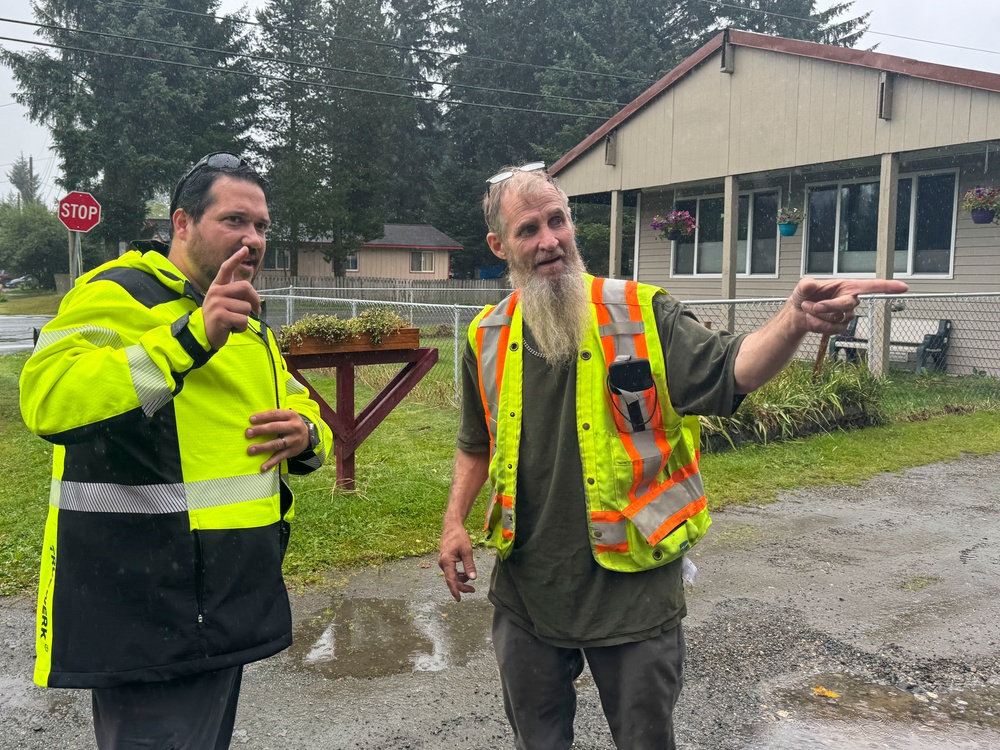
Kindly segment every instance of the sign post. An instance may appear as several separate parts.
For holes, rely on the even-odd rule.
[[[71,286],[82,273],[82,259],[80,234],[88,232],[98,225],[101,219],[101,206],[90,192],[72,191],[60,200],[58,214],[60,221],[69,229],[69,268]]]

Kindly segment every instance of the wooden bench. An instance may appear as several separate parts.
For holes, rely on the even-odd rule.
[[[908,362],[913,358],[914,371],[919,372],[924,369],[944,372],[946,368],[951,326],[951,320],[901,317],[893,314],[890,325],[890,359],[902,352]],[[844,334],[830,336],[829,355],[836,360],[842,351],[847,362],[857,362],[868,349],[870,336],[870,321],[868,317],[857,317],[852,320]]]

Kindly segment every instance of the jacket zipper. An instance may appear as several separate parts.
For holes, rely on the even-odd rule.
[[[196,529],[192,531],[195,550],[195,576],[197,615],[197,621],[199,629],[203,626],[204,618],[204,593],[203,589],[204,579],[204,563],[202,546],[199,531]]]
[[[259,323],[260,327],[258,334],[261,338],[265,346],[271,368],[274,387],[275,401],[277,410],[281,408],[277,374],[277,370],[274,359],[273,353],[270,348],[268,337],[269,327],[263,319],[252,316]]]

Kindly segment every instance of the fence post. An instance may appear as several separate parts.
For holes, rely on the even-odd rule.
[[[460,346],[460,311],[457,305],[453,307],[454,350],[454,377],[455,397],[456,403],[460,403],[460,360],[462,356],[462,349]]]
[[[294,322],[294,300],[295,288],[293,284],[288,287],[288,294],[286,304],[286,325],[291,326]]]

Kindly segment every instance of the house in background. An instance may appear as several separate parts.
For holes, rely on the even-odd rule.
[[[965,191],[978,185],[1000,185],[1000,75],[931,64],[883,54],[731,30],[719,34],[559,160],[550,170],[573,200],[612,203],[611,275],[620,275],[622,252],[633,252],[635,279],[662,286],[685,300],[786,296],[803,275],[822,277],[896,277],[908,282],[912,292],[1000,292],[1000,226],[975,224],[959,207]],[[687,209],[698,222],[694,234],[682,242],[659,239],[649,225],[654,216]],[[780,237],[776,227],[777,208],[791,205],[804,211],[806,219],[794,237]],[[637,207],[635,247],[622,249],[621,216],[626,205]]]
[[[347,257],[346,277],[382,279],[441,280],[450,278],[451,253],[462,250],[463,246],[432,226],[425,224],[385,224],[383,237],[364,243],[356,254]],[[333,265],[323,254],[324,248],[329,248],[330,242],[321,240],[305,243],[299,251],[298,269],[300,277],[333,277]],[[283,278],[287,275],[289,264],[286,250],[268,250],[262,274],[266,279]]]

